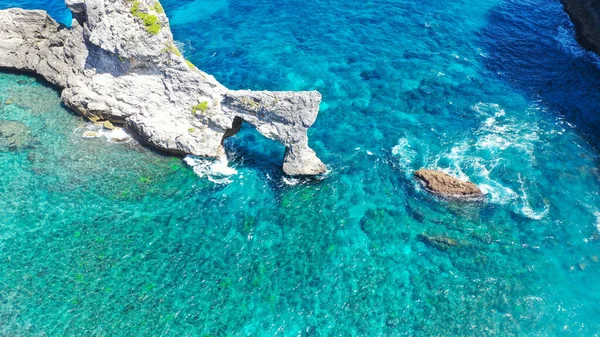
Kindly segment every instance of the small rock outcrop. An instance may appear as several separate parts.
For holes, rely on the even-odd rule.
[[[423,168],[418,170],[414,174],[415,178],[422,182],[427,190],[443,197],[455,199],[476,200],[484,198],[484,194],[474,183],[467,181],[463,181],[447,174],[441,171],[426,169]]]
[[[159,2],[154,0],[65,0],[74,17],[71,28],[64,27],[53,20],[46,12],[37,10],[8,9],[0,11],[0,67],[38,74],[61,89],[61,98],[67,106],[91,120],[122,124],[152,146],[176,154],[189,154],[217,159],[224,155],[223,140],[238,132],[244,120],[265,136],[283,143],[286,147],[283,169],[288,175],[316,175],[326,172],[326,167],[308,145],[307,129],[315,122],[322,96],[317,92],[276,92],[227,89],[213,77],[201,71],[184,58],[174,43],[168,20]]]
[[[591,50],[600,56],[600,1],[596,0],[561,0],[567,13],[571,19],[575,26],[577,38],[578,42],[585,48]]]

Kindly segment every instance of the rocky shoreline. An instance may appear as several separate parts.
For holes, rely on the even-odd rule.
[[[189,154],[211,158],[220,158],[224,156],[223,140],[237,133],[245,121],[265,136],[287,146],[282,170],[289,175],[317,175],[326,172],[326,167],[308,145],[307,129],[316,121],[322,96],[317,91],[299,92],[281,92],[230,90],[186,60],[175,45],[166,14],[157,0],[65,0],[74,17],[72,28],[64,27],[53,20],[45,11],[14,9],[0,10],[0,68],[38,74],[61,90],[61,98],[67,106],[94,122],[105,121],[123,125],[140,139],[160,150],[179,155]]]
[[[575,26],[577,38],[578,42],[585,48],[591,50],[600,56],[600,3],[596,0],[561,0],[567,13]]]

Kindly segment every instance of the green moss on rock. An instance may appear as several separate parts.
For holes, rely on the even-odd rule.
[[[207,101],[204,101],[192,107],[192,113],[196,115],[199,110],[201,113],[205,113],[208,109],[209,108],[208,103]]]
[[[154,11],[159,14],[163,14],[164,12],[164,10],[161,4],[157,1],[153,6]]]
[[[157,35],[160,32],[161,26],[160,22],[157,16],[152,14],[146,13],[141,10],[141,5],[140,1],[136,0],[132,4],[130,11],[133,16],[142,20],[144,25],[147,32],[153,35]],[[156,5],[152,7],[155,10]],[[162,9],[162,5],[160,8]]]
[[[186,59],[185,61],[189,68],[193,70],[197,70],[198,68],[190,61]]]
[[[165,53],[170,53],[174,54],[179,57],[183,56],[182,55],[178,48],[172,43],[168,43],[165,48],[162,49],[162,52]]]

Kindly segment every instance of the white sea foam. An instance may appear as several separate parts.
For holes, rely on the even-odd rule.
[[[584,57],[587,59],[591,59],[593,63],[595,63],[597,67],[600,67],[600,57],[594,53],[585,49],[577,42],[574,26],[569,19],[569,26],[567,27],[559,26],[555,38],[559,47],[563,50],[572,55],[579,58]]]
[[[480,148],[487,149],[503,151],[512,146],[514,144],[506,138],[493,134],[489,134],[484,136],[483,136],[477,141],[476,146]]]
[[[417,153],[414,149],[412,149],[408,139],[404,138],[400,138],[397,145],[392,148],[392,154],[398,157],[398,163],[402,169],[406,171],[410,171],[411,163],[416,159]]]
[[[129,143],[135,141],[133,137],[123,128],[119,127],[115,127],[112,131],[105,128],[100,124],[91,123],[87,123],[82,127],[75,129],[74,134],[83,138],[104,138],[107,142],[112,143]]]
[[[289,186],[293,186],[298,185],[301,181],[301,180],[297,178],[283,176],[282,179],[283,183]]]
[[[133,140],[133,138],[122,128],[116,128],[112,130],[104,130],[101,132],[104,137],[106,137],[107,141],[113,143],[118,143],[129,142]]]
[[[237,174],[237,170],[228,166],[228,161],[226,156],[224,155],[220,158],[215,160],[202,158],[195,156],[189,155],[184,158],[186,164],[193,168],[194,172],[197,175],[202,178],[206,178],[213,183],[222,184],[228,184],[233,181],[229,177]]]
[[[516,212],[529,218],[539,220],[547,216],[549,212],[549,205],[544,205],[543,209],[535,209],[530,198],[527,181],[511,169],[510,161],[515,154],[521,154],[520,160],[531,163],[535,161],[535,147],[540,138],[540,130],[536,123],[523,123],[522,119],[510,116],[505,109],[498,104],[479,102],[471,108],[481,120],[481,125],[471,135],[456,143],[446,151],[442,151],[433,157],[427,158],[427,154],[417,153],[407,138],[399,139],[398,144],[392,148],[392,153],[396,158],[398,164],[412,175],[412,166],[417,158],[424,161],[427,167],[440,170],[459,178],[475,182],[488,196],[487,201],[494,204],[509,205]],[[539,107],[533,106],[523,113],[537,113]],[[512,172],[513,178],[509,177]]]
[[[519,174],[519,182],[521,186],[520,190],[522,194],[521,193],[520,199],[522,203],[522,206],[520,210],[522,214],[533,220],[540,220],[548,214],[549,210],[549,205],[547,204],[544,205],[544,210],[536,211],[531,207],[526,188],[525,187],[525,182]]]
[[[554,39],[558,42],[558,46],[565,51],[566,51],[572,55],[579,57],[585,56],[586,52],[581,46],[577,43],[575,35],[574,27],[564,27],[560,26]]]
[[[489,103],[479,102],[474,105],[471,109],[481,115],[486,116],[491,116],[500,117],[505,115],[505,110],[501,108],[499,104],[493,103]]]

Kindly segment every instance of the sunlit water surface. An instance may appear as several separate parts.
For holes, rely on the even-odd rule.
[[[577,47],[572,28],[558,0],[404,0],[388,1],[166,0],[162,3],[171,19],[173,33],[186,57],[232,89],[319,90],[324,97],[319,118],[310,132],[311,145],[331,170],[322,181],[287,179],[280,170],[284,148],[248,127],[227,142],[231,169],[200,160],[166,157],[139,146],[134,141],[114,142],[110,133],[87,139],[82,135],[95,127],[63,108],[57,91],[31,77],[0,73],[0,124],[22,131],[18,146],[6,146],[7,133],[0,134],[0,336],[234,336],[257,335],[271,336],[554,335],[591,336],[600,331],[600,153],[600,72],[597,58]],[[485,203],[468,204],[443,201],[429,195],[412,180],[413,171],[424,166],[469,178],[489,193]],[[45,9],[63,23],[70,17],[60,0],[1,0],[0,7],[22,6]],[[453,245],[433,245],[423,237],[444,238]]]

